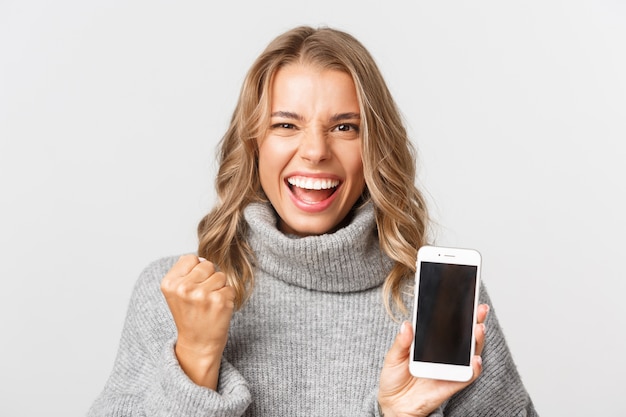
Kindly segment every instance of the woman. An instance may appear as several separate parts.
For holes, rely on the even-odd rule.
[[[471,415],[536,415],[533,405],[522,384],[493,312],[487,317],[488,294],[482,288],[476,335],[476,354],[472,360],[473,378],[465,383],[418,379],[409,375],[408,361],[412,332],[408,317],[417,249],[427,242],[428,219],[423,197],[414,185],[415,167],[413,152],[396,106],[372,57],[356,39],[340,30],[298,27],[276,38],[256,60],[246,78],[228,130],[221,142],[220,167],[216,183],[220,202],[199,224],[199,254],[159,260],[144,270],[135,287],[113,372],[104,390],[90,410],[90,415],[262,416]]]

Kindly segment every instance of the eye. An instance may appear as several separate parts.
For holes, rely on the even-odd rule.
[[[345,123],[346,124],[341,124],[337,125],[335,129],[339,131],[346,132],[352,131],[357,132],[359,131],[359,127],[357,126],[358,125]]]
[[[359,125],[352,123],[340,123],[332,128],[331,132],[339,138],[344,139],[356,139],[360,136],[359,129]]]
[[[296,128],[295,125],[294,125],[290,123],[276,123],[271,126],[272,129],[294,129]]]

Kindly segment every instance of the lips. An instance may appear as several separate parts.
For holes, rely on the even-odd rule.
[[[322,178],[302,176],[292,176],[287,179],[288,186],[295,198],[306,204],[318,204],[328,199],[334,194],[341,182],[340,180],[331,178]]]

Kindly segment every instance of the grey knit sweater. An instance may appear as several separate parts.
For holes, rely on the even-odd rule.
[[[257,257],[254,292],[245,306],[233,315],[227,345],[224,352],[217,392],[195,385],[181,370],[174,353],[176,331],[171,315],[160,291],[160,281],[177,258],[166,258],[154,262],[143,271],[134,289],[113,371],[103,391],[89,410],[89,416],[377,416],[376,400],[379,375],[384,357],[400,327],[386,313],[382,302],[381,285],[393,262],[379,250],[372,206],[361,208],[349,225],[332,234],[300,238],[282,235],[276,228],[276,217],[269,205],[253,204],[246,208],[245,217],[250,226],[248,239]],[[492,308],[486,324],[487,334],[483,356],[484,372],[476,382],[453,398],[433,415],[458,416],[535,416],[534,408],[517,372]],[[483,287],[481,291],[482,302],[490,303]]]

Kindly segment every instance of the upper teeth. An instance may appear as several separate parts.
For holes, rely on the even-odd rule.
[[[336,187],[339,185],[339,180],[327,179],[312,178],[306,177],[301,177],[292,177],[288,178],[288,183],[295,186],[299,188],[319,190],[322,189],[328,189]]]

